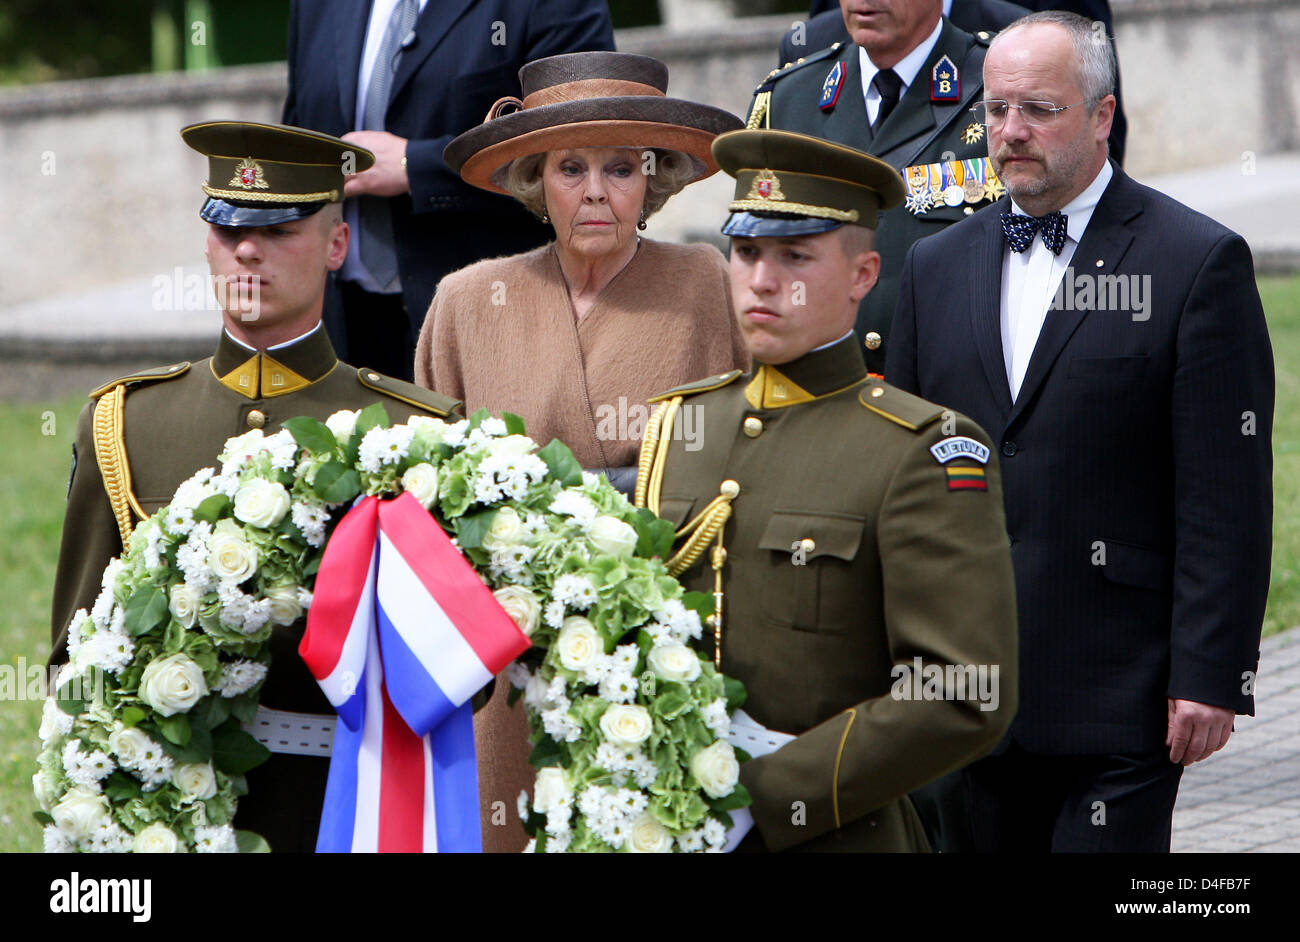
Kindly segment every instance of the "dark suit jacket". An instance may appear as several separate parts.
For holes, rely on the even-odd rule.
[[[1272,506],[1270,437],[1274,396],[1272,354],[1248,247],[1239,235],[1115,170],[1072,259],[1072,281],[1106,273],[1142,285],[1146,304],[1099,303],[1078,311],[1079,291],[1047,316],[1017,401],[1010,402],[1000,331],[1000,286],[1005,242],[998,217],[1010,207],[1007,198],[915,246],[906,260],[887,372],[889,382],[966,414],[989,432],[1001,452],[1006,515],[1016,576],[1021,636],[1020,711],[1008,737],[1041,753],[1112,753],[1162,748],[1167,723],[1166,695],[1253,713],[1252,682],[1269,580]]]
[[[779,65],[795,61],[809,52],[825,48],[836,42],[851,43],[839,5],[835,3],[834,8],[811,16],[804,25],[803,44],[796,44],[796,29],[792,28],[783,36],[779,48]],[[967,32],[975,33],[981,30],[998,31],[1026,14],[1025,6],[1003,0],[955,0],[949,18],[954,25]]]
[[[408,139],[407,154],[411,192],[390,200],[404,301],[417,335],[441,276],[485,257],[513,254],[541,245],[554,235],[515,200],[468,186],[443,161],[443,150],[453,137],[480,123],[497,98],[520,95],[518,69],[533,59],[574,51],[614,49],[607,4],[598,0],[429,0],[416,23],[416,42],[402,56],[392,90],[385,130]],[[371,6],[369,0],[297,0],[292,4],[288,43],[289,87],[283,122],[336,135],[354,130],[358,72]]]
[[[987,138],[968,109],[983,96],[982,67],[987,46],[971,35],[946,22],[933,51],[876,136],[868,125],[858,47],[852,44],[810,56],[804,63],[773,75],[763,87],[771,86],[768,127],[804,133],[850,146],[880,158],[901,171],[907,166],[987,156]],[[860,305],[855,329],[864,340],[873,333],[884,340],[880,346],[865,351],[869,370],[882,373],[891,338],[890,326],[903,259],[913,242],[964,218],[968,206],[937,206],[918,216],[901,206],[881,213],[874,245],[883,258],[878,284]],[[960,77],[960,101],[931,102],[929,75],[944,54],[957,66]],[[844,63],[845,75],[836,106],[828,113],[818,108],[822,85],[837,61]],[[980,129],[979,140],[967,141],[965,132],[974,125]]]

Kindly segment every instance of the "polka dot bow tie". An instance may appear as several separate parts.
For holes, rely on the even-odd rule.
[[[1054,255],[1059,255],[1065,243],[1067,231],[1067,217],[1058,210],[1039,217],[1035,217],[1008,212],[1002,213],[1001,218],[1003,232],[1011,249],[1018,253],[1026,251],[1031,245],[1036,232],[1041,231],[1044,243]]]

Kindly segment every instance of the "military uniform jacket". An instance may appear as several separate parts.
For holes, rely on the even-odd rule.
[[[988,156],[985,129],[968,109],[983,97],[982,68],[990,34],[970,35],[945,20],[934,49],[876,135],[869,128],[858,47],[854,44],[838,44],[772,74],[756,90],[748,125],[804,133],[855,148],[884,160],[905,175],[906,167]],[[900,275],[907,250],[916,241],[966,217],[988,201],[952,207],[940,203],[918,215],[903,206],[880,213],[875,245],[883,260],[878,282],[860,305],[855,331],[867,341],[866,357],[869,371],[883,375]],[[931,72],[945,55],[958,68],[958,100],[931,102]],[[819,105],[825,84],[837,67],[844,71],[835,105],[825,111]],[[955,271],[963,266],[961,257],[950,259]]]
[[[667,394],[685,396],[679,408],[693,410],[698,438],[667,436],[659,512],[679,528],[719,494],[726,480],[739,485],[723,535],[726,550],[721,667],[748,687],[747,713],[769,728],[798,736],[775,752],[743,764],[740,779],[752,794],[755,825],[768,850],[908,851],[929,849],[907,792],[991,750],[1009,724],[1016,705],[1016,633],[1014,586],[1002,508],[999,469],[984,432],[972,422],[866,375],[858,339],[851,337],[778,368],[760,366],[751,379],[730,374]],[[966,700],[923,699],[900,695],[899,664],[912,670],[920,664],[999,667],[997,708],[979,709],[972,690]],[[708,552],[679,578],[689,590],[713,592],[714,577]],[[984,456],[936,458],[930,447],[964,438]],[[714,640],[707,626],[703,645],[712,653]]]
[[[124,550],[118,524],[95,453],[94,412],[102,398],[122,394],[120,432],[115,444],[125,456],[130,478],[122,484],[131,494],[133,524],[168,504],[177,486],[203,467],[214,467],[226,439],[259,427],[271,435],[286,420],[303,414],[322,420],[340,409],[359,409],[379,400],[395,424],[417,414],[447,415],[459,404],[453,399],[337,360],[325,330],[319,329],[292,345],[261,355],[239,344],[223,331],[215,356],[193,364],[181,363],[129,376],[96,390],[80,417],[54,593],[52,616],[53,661],[65,660],[67,625],[77,608],[90,608],[99,593],[103,568]],[[250,774],[250,797],[241,803],[237,824],[263,833],[277,850],[312,850],[320,806],[319,799],[301,815],[301,828],[275,829],[263,822],[260,809],[279,810],[307,780],[323,794],[326,759],[277,755]],[[334,712],[296,651],[304,626],[302,621],[291,627],[276,627],[271,639],[272,668],[263,687],[261,702],[269,708],[321,714]]]

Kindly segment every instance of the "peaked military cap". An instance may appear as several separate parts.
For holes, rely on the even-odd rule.
[[[231,121],[210,121],[187,126],[180,133],[186,144],[209,159],[209,176],[202,188],[208,198],[199,215],[207,222],[222,226],[251,227],[274,225],[310,216],[327,204],[343,200],[344,174],[362,172],[375,164],[374,153],[330,135],[288,126]]]
[[[904,183],[898,172],[885,162],[853,148],[803,134],[777,130],[747,129],[720,135],[713,143],[714,156],[721,169],[736,179],[735,197],[728,207],[732,214],[721,231],[730,236],[755,237],[808,235],[832,230],[846,223],[875,228],[879,211],[901,205],[905,194]]]

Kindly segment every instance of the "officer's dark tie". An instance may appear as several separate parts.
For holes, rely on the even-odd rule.
[[[419,0],[400,0],[391,15],[374,64],[367,90],[362,129],[384,131],[392,83],[403,48],[413,29],[419,13]],[[382,291],[392,288],[398,273],[390,208],[387,197],[361,196],[359,206],[361,235],[359,248],[362,262]]]
[[[1065,243],[1067,232],[1067,217],[1058,210],[1039,217],[1028,216],[1006,211],[1001,216],[1002,228],[1011,250],[1018,253],[1026,251],[1030,247],[1037,232],[1041,232],[1044,243],[1055,255],[1059,255]]]
[[[871,126],[873,135],[878,134],[880,128],[899,102],[902,85],[902,79],[891,69],[878,70],[871,82],[880,96],[880,101],[876,119]]]

